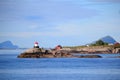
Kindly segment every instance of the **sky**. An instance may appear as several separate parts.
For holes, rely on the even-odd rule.
[[[120,0],[0,0],[0,42],[6,41],[9,40],[20,47],[33,47],[35,41],[38,41],[40,47],[54,47],[59,44],[63,46],[75,46],[84,45],[92,42],[99,39],[100,38],[108,35],[113,37],[116,41],[120,42]]]

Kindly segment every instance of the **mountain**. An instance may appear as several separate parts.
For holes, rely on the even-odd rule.
[[[0,48],[13,48],[11,49],[15,48],[14,49],[18,48],[18,46],[13,44],[11,41],[6,41],[1,43],[0,44]]]
[[[117,42],[115,39],[110,36],[106,36],[104,37],[103,37],[97,40],[90,43],[86,44],[87,45],[95,44],[97,42],[95,41],[102,40],[104,42],[108,43],[109,44],[113,44]]]
[[[109,44],[113,44],[117,42],[115,39],[110,36],[106,36],[102,38],[99,40],[103,40],[101,41],[108,43]]]

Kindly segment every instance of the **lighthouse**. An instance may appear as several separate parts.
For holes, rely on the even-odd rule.
[[[34,48],[39,48],[38,42],[35,42],[34,44]]]

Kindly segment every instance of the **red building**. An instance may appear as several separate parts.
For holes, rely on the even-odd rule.
[[[61,45],[57,45],[55,48],[55,50],[59,50],[63,48],[62,47]]]

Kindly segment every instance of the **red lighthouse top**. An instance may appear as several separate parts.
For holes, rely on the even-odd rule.
[[[38,44],[38,42],[33,43],[36,44]]]

